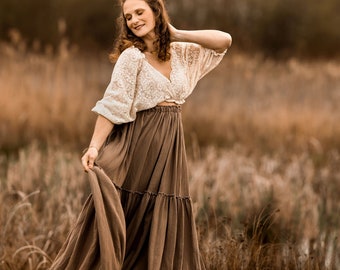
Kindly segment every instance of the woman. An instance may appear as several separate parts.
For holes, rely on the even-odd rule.
[[[204,268],[200,258],[196,231],[188,187],[188,177],[184,142],[180,111],[180,106],[191,93],[199,79],[219,64],[231,42],[230,34],[215,30],[188,31],[176,30],[170,23],[162,0],[122,0],[121,31],[111,58],[116,61],[110,82],[102,100],[98,101],[93,110],[98,116],[90,144],[82,159],[84,170],[89,173],[91,194],[86,202],[75,227],[71,232],[53,264],[52,269],[138,269],[161,270],[174,269],[192,270]]]

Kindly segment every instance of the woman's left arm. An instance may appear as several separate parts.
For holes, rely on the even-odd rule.
[[[206,48],[214,50],[218,53],[222,53],[231,46],[232,42],[231,35],[225,32],[217,30],[180,30],[169,24],[169,28],[172,41],[183,42],[189,42],[196,43]]]

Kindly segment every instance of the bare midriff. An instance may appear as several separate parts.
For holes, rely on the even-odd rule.
[[[165,101],[158,103],[157,106],[176,106],[179,105],[174,102],[168,102]]]

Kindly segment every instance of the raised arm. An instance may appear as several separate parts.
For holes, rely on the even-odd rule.
[[[191,42],[196,43],[206,48],[214,50],[219,53],[223,52],[231,46],[232,42],[231,35],[225,32],[217,30],[180,30],[169,24],[169,28],[172,41],[183,42]]]
[[[87,171],[93,168],[93,165],[96,158],[97,158],[99,149],[102,147],[106,139],[112,130],[113,126],[113,123],[108,120],[104,117],[100,115],[98,115],[91,141],[89,146],[87,150],[81,159],[84,170]]]

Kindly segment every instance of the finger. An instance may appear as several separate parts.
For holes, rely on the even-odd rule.
[[[94,155],[89,154],[87,157],[87,164],[86,162],[87,168],[93,168],[95,157]]]
[[[89,158],[88,163],[88,168],[92,169],[94,165],[94,158]]]
[[[88,161],[87,164],[90,169],[92,169],[94,165],[94,163],[98,155],[97,151],[96,151],[92,153],[89,153],[88,157]]]
[[[89,169],[88,164],[87,157],[84,156],[81,160],[81,162],[85,172],[87,172]]]
[[[82,166],[85,168],[87,164],[86,158],[84,155],[81,159]]]

